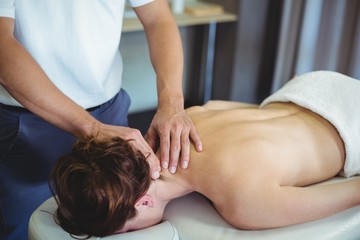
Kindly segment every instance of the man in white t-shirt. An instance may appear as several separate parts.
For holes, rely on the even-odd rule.
[[[153,178],[159,178],[160,165],[174,173],[178,164],[185,169],[189,162],[190,142],[193,141],[197,150],[201,151],[201,141],[190,119],[185,113],[182,88],[183,57],[181,40],[178,29],[165,0],[128,0],[129,4],[133,7],[144,27],[149,45],[151,58],[157,77],[158,109],[144,140],[139,131],[127,127],[127,115],[130,102],[128,95],[121,88],[122,61],[118,49],[120,38],[125,0],[0,0],[0,178],[0,239],[26,239],[28,220],[32,212],[39,204],[50,196],[47,181],[49,171],[54,161],[61,155],[69,151],[75,137],[84,138],[92,136],[100,139],[111,136],[117,136],[127,139],[134,139],[130,142],[148,157]],[[154,154],[152,150],[159,141],[161,150],[160,161]]]

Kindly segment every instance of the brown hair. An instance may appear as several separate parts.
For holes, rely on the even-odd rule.
[[[98,141],[92,139],[82,140],[78,140],[74,145],[71,153],[60,158],[54,166],[50,176],[50,187],[58,204],[58,208],[56,212],[56,220],[61,227],[72,235],[100,236],[101,237],[112,234],[123,227],[126,221],[136,216],[135,202],[145,194],[150,185],[151,179],[149,175],[149,166],[144,155],[139,151],[134,151],[129,142],[119,138],[113,138],[108,140]]]

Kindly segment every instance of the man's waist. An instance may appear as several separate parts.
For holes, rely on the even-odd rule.
[[[0,108],[5,110],[21,113],[30,113],[31,111],[24,107],[8,105],[0,103]],[[89,112],[91,112],[99,108],[103,104],[98,105],[90,108],[85,109]]]

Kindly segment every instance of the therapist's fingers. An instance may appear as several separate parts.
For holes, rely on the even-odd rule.
[[[203,144],[201,139],[194,125],[192,125],[190,131],[190,138],[192,141],[194,145],[197,152],[199,152],[203,151]]]
[[[160,134],[159,139],[160,137],[160,153],[161,167],[164,169],[168,169],[169,167],[169,162],[170,144],[170,131],[164,131]]]
[[[159,160],[156,156],[152,150],[146,143],[146,145],[140,144],[139,146],[138,142],[129,141],[132,144],[142,152],[146,158],[146,160],[149,164],[150,168],[150,174],[153,179],[156,179],[160,177],[160,169],[161,171]]]
[[[150,173],[152,178],[155,179],[159,178],[160,174],[160,161],[154,153],[152,149],[149,145],[145,140],[140,131],[137,129],[127,127],[107,125],[108,124],[99,124],[99,131],[96,137],[99,139],[108,139],[114,137],[119,137],[125,140],[128,140],[129,144],[135,149],[140,151],[145,157],[150,166]]]
[[[181,157],[180,164],[181,168],[185,169],[188,167],[190,158],[190,145],[189,132],[185,132],[184,130],[181,135]]]
[[[158,179],[160,176],[160,170],[161,170],[160,166],[160,162],[159,160],[151,149],[150,147],[150,152],[147,153],[149,154],[144,156],[146,156],[146,160],[149,164],[150,168],[150,172],[151,178],[156,179]]]
[[[156,145],[158,137],[157,132],[153,129],[155,128],[150,127],[147,132],[145,136],[145,139],[146,141],[153,150],[154,151],[156,151]]]
[[[169,170],[171,173],[175,173],[177,169],[180,155],[181,147],[181,136],[182,128],[176,127],[172,129],[170,139],[171,139],[170,146],[171,146],[170,153],[169,166]]]
[[[146,160],[149,164],[150,168],[150,174],[153,179],[157,179],[160,175],[159,171],[161,170],[160,166],[160,162],[150,146],[148,144],[142,136],[140,131],[136,131],[130,136],[128,137],[133,141],[129,141],[130,144],[135,148],[139,150],[143,153],[146,158]]]

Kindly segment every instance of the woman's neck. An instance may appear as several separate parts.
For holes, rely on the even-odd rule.
[[[166,170],[162,170],[160,178],[156,180],[154,180],[153,184],[156,184],[156,193],[161,200],[166,201],[170,201],[174,199],[185,195],[190,193],[194,191],[192,184],[188,180],[181,172],[186,171],[187,170],[181,170],[178,172],[174,174],[171,173]]]

